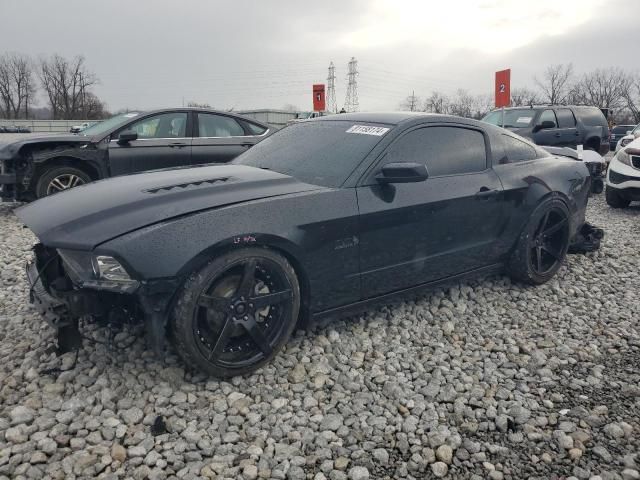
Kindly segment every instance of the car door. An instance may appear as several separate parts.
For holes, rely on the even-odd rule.
[[[244,123],[230,116],[205,112],[196,112],[196,134],[193,141],[192,154],[192,164],[226,163],[232,160],[262,139],[262,137],[250,131]]]
[[[533,129],[532,138],[537,145],[552,146],[561,146],[562,141],[561,134],[558,130],[558,122],[555,113],[553,109],[546,109],[540,113]],[[553,123],[553,128],[548,128],[542,129],[541,127],[543,122],[548,121]]]
[[[120,129],[112,135],[109,145],[109,162],[112,175],[183,166],[191,164],[191,145],[192,141],[189,114],[186,110],[154,114],[137,120]],[[127,142],[118,141],[118,135],[125,131],[131,131],[137,133],[137,139]]]
[[[494,246],[504,220],[501,182],[488,164],[487,144],[484,132],[473,128],[448,124],[416,128],[397,138],[386,150],[376,167],[357,189],[360,218],[360,262],[363,297],[366,298],[440,279],[491,264],[496,260]],[[412,162],[425,164],[429,175],[426,181],[413,183],[379,184],[375,181],[375,175],[385,163]]]
[[[560,108],[556,110],[556,115],[558,123],[558,133],[560,133],[560,141],[559,146],[574,148],[577,146],[580,135],[577,128],[575,116],[571,110],[567,108]]]

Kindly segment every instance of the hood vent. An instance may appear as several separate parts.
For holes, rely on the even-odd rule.
[[[224,183],[231,180],[231,177],[223,177],[219,178],[191,182],[160,187],[144,190],[143,191],[147,193],[153,194],[170,191],[176,189],[183,189],[183,190],[195,188],[204,185],[211,185],[219,183]]]

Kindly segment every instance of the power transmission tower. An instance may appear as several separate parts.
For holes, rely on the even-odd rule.
[[[327,86],[328,84],[327,93],[327,105],[328,110],[337,113],[337,108],[335,90],[335,67],[333,62],[331,61],[328,69]]]
[[[359,109],[359,104],[357,86],[357,80],[356,78],[359,73],[357,69],[357,60],[353,56],[348,64],[348,84],[346,97],[345,102],[345,110],[348,112],[357,112]]]

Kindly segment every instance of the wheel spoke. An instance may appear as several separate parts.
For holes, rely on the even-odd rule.
[[[251,297],[249,300],[255,309],[260,309],[285,302],[291,299],[292,295],[291,289],[278,292],[261,295],[255,297]]]
[[[540,225],[539,229],[537,233],[539,234],[545,231],[545,229],[549,219],[549,215],[550,213],[551,212],[547,211],[544,216],[540,224]]]
[[[272,348],[269,342],[262,329],[253,316],[251,316],[246,320],[241,323],[245,329],[254,342],[258,347],[264,354],[264,355],[268,355],[272,353]]]
[[[223,352],[225,347],[228,343],[233,330],[234,323],[230,317],[228,317],[220,333],[212,350],[210,352],[208,358],[210,362],[214,357],[219,357]]]
[[[230,304],[230,300],[224,297],[220,297],[203,294],[198,298],[197,303],[199,306],[218,311],[225,312],[229,309]]]
[[[50,187],[58,191],[61,191],[67,188],[62,182],[59,177],[57,177],[50,182]]]
[[[542,247],[538,246],[537,245],[535,249],[536,251],[536,264],[538,273],[542,273]]]
[[[253,288],[255,283],[255,279],[256,259],[250,259],[245,262],[241,280],[236,293],[236,296],[243,296],[247,299],[253,291]]]
[[[560,259],[560,253],[553,250],[546,246],[543,246],[542,249],[544,251],[559,261]]]
[[[542,232],[543,235],[551,235],[556,232],[563,228],[566,223],[567,223],[567,219],[563,218],[558,222]]]

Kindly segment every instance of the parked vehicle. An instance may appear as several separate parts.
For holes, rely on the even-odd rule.
[[[0,198],[7,200],[29,200],[42,197],[99,179],[148,170],[206,163],[226,163],[264,138],[270,133],[269,127],[256,121],[232,114],[202,109],[179,108],[142,112],[131,112],[119,115],[94,125],[76,135],[44,136],[33,136],[0,146]]]
[[[119,318],[147,321],[147,333],[160,353],[166,329],[171,331],[177,350],[188,364],[216,376],[226,377],[250,372],[269,361],[285,343],[297,325],[349,312],[389,297],[464,276],[504,270],[517,281],[540,285],[555,276],[569,248],[585,238],[585,213],[591,179],[583,163],[552,155],[531,143],[489,124],[456,117],[409,113],[381,114],[362,113],[331,116],[296,124],[277,132],[229,165],[165,170],[105,180],[34,202],[17,210],[18,218],[40,238],[28,274],[35,302],[58,331],[59,344],[68,346],[77,336],[77,318],[91,315],[114,322]]]
[[[85,130],[95,123],[96,122],[85,122],[80,125],[72,126],[70,129],[70,133],[79,133]]]
[[[607,121],[601,110],[596,107],[548,105],[546,106],[516,107],[504,109],[504,127],[522,136],[530,139],[538,145],[544,146],[577,148],[578,145],[583,145],[585,149],[590,149],[604,155],[609,151],[609,129]],[[499,126],[503,125],[503,110],[495,110],[484,116],[483,121]]]
[[[570,158],[583,162],[588,168],[591,178],[591,192],[597,194],[603,193],[604,188],[604,177],[606,169],[606,162],[605,158],[595,151],[589,150],[585,150],[582,152],[566,147],[542,147],[554,155]]]
[[[616,145],[615,152],[617,153],[619,149],[627,145],[637,138],[640,138],[640,124],[628,131],[623,137],[618,140]]]
[[[617,125],[610,129],[610,150],[615,151],[618,142],[631,131],[635,128],[635,125]]]
[[[624,208],[629,206],[632,201],[640,201],[640,138],[637,138],[631,142],[617,152],[611,161],[607,172],[606,187],[606,200],[609,205],[614,208]]]
[[[309,120],[321,117],[328,115],[328,112],[323,111],[317,112],[319,111],[313,111],[309,112],[298,112],[293,119],[288,121],[287,125],[300,122],[302,121]]]

